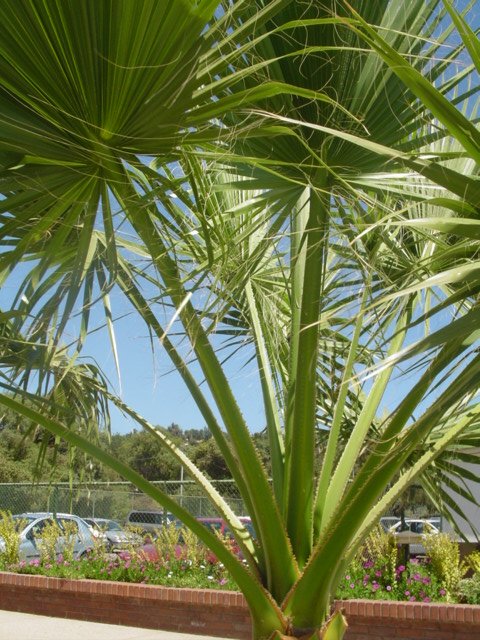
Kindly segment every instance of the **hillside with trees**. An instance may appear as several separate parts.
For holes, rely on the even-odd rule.
[[[112,481],[122,479],[118,474],[82,453],[70,448],[64,441],[58,441],[47,432],[33,425],[6,410],[0,418],[0,483],[8,483],[38,481],[68,481],[71,473],[74,480]],[[153,435],[144,431],[134,430],[126,434],[99,435],[103,444],[109,447],[117,458],[151,480],[179,480],[181,476],[180,466],[168,452],[158,446]],[[199,468],[213,479],[225,479],[231,477],[223,457],[207,429],[188,428],[184,429],[173,423],[162,430],[195,461]]]

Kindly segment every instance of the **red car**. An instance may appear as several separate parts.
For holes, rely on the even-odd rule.
[[[209,529],[219,531],[223,535],[228,536],[232,536],[229,528],[227,524],[223,519],[214,517],[200,517],[196,519]],[[252,528],[251,518],[247,516],[243,516],[238,518],[251,534],[254,535],[253,526]]]

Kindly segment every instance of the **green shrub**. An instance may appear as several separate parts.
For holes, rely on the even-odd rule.
[[[461,580],[459,584],[459,596],[462,602],[469,604],[476,605],[480,605],[480,573],[476,573],[473,577]]]
[[[57,558],[57,554],[59,537],[62,535],[62,531],[57,521],[51,520],[44,525],[40,532],[35,535],[37,546],[40,556],[40,563],[45,565],[54,564]]]
[[[450,602],[456,599],[460,581],[465,574],[467,569],[465,563],[460,560],[460,551],[459,544],[446,533],[440,533],[436,534],[427,534],[422,536],[427,555],[430,559],[431,566],[433,573],[441,583],[446,592],[446,599]]]
[[[69,563],[73,562],[74,558],[74,551],[78,530],[78,526],[75,521],[65,520],[62,523],[64,535],[64,543],[62,547],[62,552],[63,560]]]
[[[476,551],[466,556],[465,561],[468,566],[474,573],[475,574],[479,574],[480,577],[480,551]]]
[[[185,527],[182,527],[180,535],[183,543],[184,549],[182,552],[185,557],[190,559],[194,565],[199,565],[206,560],[207,549],[204,545],[193,532]]]
[[[371,533],[366,540],[360,554],[364,562],[367,561],[373,561],[374,564],[382,566],[385,573],[385,579],[391,584],[395,582],[396,573],[395,573],[398,557],[398,551],[394,535],[389,532],[385,532],[382,526],[378,525]]]
[[[13,518],[11,513],[8,511],[0,511],[0,536],[3,540],[5,546],[4,551],[0,553],[0,564],[3,568],[19,562],[19,556],[20,538],[18,533],[18,529],[23,527],[24,522]]]
[[[157,530],[155,539],[152,541],[158,554],[159,558],[164,559],[175,558],[179,544],[180,534],[180,530],[173,521]]]

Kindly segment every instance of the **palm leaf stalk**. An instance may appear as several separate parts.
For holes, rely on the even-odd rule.
[[[10,0],[0,7],[5,36],[0,45],[1,277],[7,284],[19,264],[25,274],[13,300],[9,328],[31,345],[39,345],[44,356],[29,367],[41,371],[42,391],[60,388],[48,373],[76,312],[82,323],[70,351],[73,360],[87,344],[93,306],[101,303],[114,352],[116,348],[111,293],[121,293],[147,325],[183,379],[222,452],[251,515],[258,539],[252,539],[210,484],[160,432],[157,441],[183,462],[239,538],[248,569],[178,504],[76,431],[73,422],[53,418],[26,382],[22,391],[14,372],[3,387],[29,399],[27,403],[3,393],[0,402],[110,466],[184,521],[225,563],[245,595],[252,613],[255,639],[309,636],[337,640],[346,632],[342,615],[329,619],[329,602],[346,563],[386,507],[416,478],[446,459],[450,446],[476,426],[476,325],[475,288],[459,284],[458,272],[476,275],[475,250],[465,253],[465,236],[478,242],[475,218],[478,201],[478,137],[469,106],[477,88],[463,89],[479,60],[472,32],[450,2],[393,0],[383,3],[324,0],[306,5],[288,0],[231,3],[107,0],[78,4],[57,0]],[[223,348],[228,357],[238,348],[238,336],[245,338],[245,360],[258,366],[273,467],[272,488],[221,362],[221,335],[231,336]],[[387,397],[403,366],[418,372],[401,399]],[[154,429],[134,410],[96,385],[92,386],[147,429]],[[202,380],[181,354],[184,338],[199,364]],[[328,434],[319,465],[315,453],[319,428]],[[173,312],[168,322],[142,289]],[[415,340],[415,330],[432,319],[431,335]],[[454,66],[467,51],[474,63],[458,72]],[[443,326],[441,314],[451,308],[457,317],[452,326]],[[446,267],[449,255],[455,255],[457,276]],[[211,393],[211,403],[200,386],[203,380]],[[457,28],[461,42],[449,47]],[[431,437],[436,445],[422,450]]]

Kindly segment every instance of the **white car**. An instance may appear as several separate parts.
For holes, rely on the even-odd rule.
[[[439,533],[439,529],[429,520],[406,518],[403,525],[402,521],[399,521],[389,528],[389,531],[393,533],[408,532],[421,535],[433,533],[431,534]]]
[[[421,541],[422,534],[438,534],[440,531],[431,521],[422,519],[414,519],[406,518],[403,523],[401,520],[389,528],[389,532],[393,533],[397,537],[399,542],[409,545],[409,554],[414,555],[424,555],[426,551]]]

